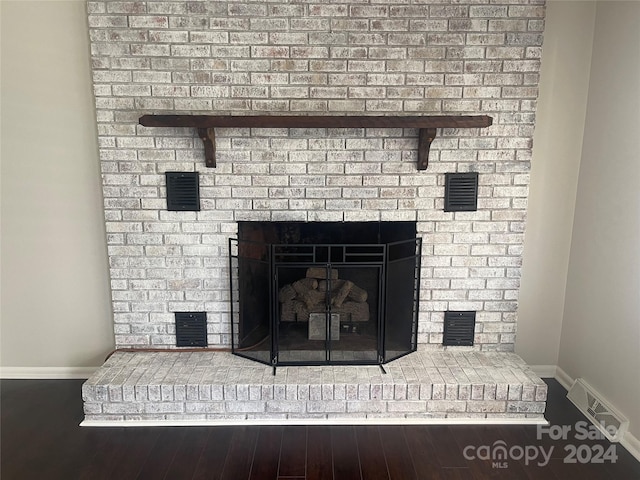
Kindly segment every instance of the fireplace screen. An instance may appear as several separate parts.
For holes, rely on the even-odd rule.
[[[417,318],[421,241],[415,235],[415,224],[410,222],[317,223],[272,222],[241,222],[238,237],[230,240],[232,311],[232,353],[272,365],[359,364],[381,364],[416,350]]]

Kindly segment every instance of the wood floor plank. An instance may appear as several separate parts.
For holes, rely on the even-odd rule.
[[[444,480],[482,480],[492,478],[500,478],[498,477],[478,477],[473,474],[470,469],[466,468],[451,467],[447,467],[442,469],[439,473]]]
[[[565,479],[596,480],[623,480],[624,477],[618,476],[620,475],[612,476],[605,470],[603,465],[586,464],[574,463],[576,464],[565,463],[564,459],[559,459],[555,458],[550,461],[549,466],[549,470],[553,472],[557,478]],[[636,480],[634,479],[627,479],[630,480]]]
[[[149,453],[139,473],[138,478],[143,479],[164,478],[176,454],[182,443],[187,432],[187,428],[167,427],[163,427],[162,431],[155,444]]]
[[[469,460],[464,456],[467,451],[469,457],[475,454],[474,449],[481,446],[485,443],[480,436],[477,435],[477,428],[468,426],[456,426],[452,431],[456,443],[460,452],[462,453],[470,478],[492,478],[499,474],[492,467],[490,462],[482,460]]]
[[[285,426],[283,432],[280,456],[279,468],[278,477],[305,477],[306,472],[307,454],[307,426]]]
[[[451,427],[444,425],[435,425],[430,427],[430,433],[432,440],[433,450],[440,465],[444,468],[467,468],[467,461],[464,457],[463,453],[456,441],[455,436],[455,427]]]
[[[568,424],[572,424],[584,418],[573,404],[566,399],[567,392],[560,383],[554,380],[547,383],[548,387],[548,398],[553,398],[558,401],[548,402],[545,411],[545,418],[549,421],[551,425]]]
[[[276,479],[278,476],[279,464],[282,440],[283,432],[283,427],[275,426],[262,426],[259,431],[250,477],[251,480],[265,480]]]
[[[356,438],[353,426],[336,426],[331,429],[331,441],[333,465],[333,472],[334,480],[355,480],[362,479],[358,449]]]
[[[174,480],[191,479],[194,475],[200,458],[210,434],[210,428],[206,427],[189,427],[186,432],[183,441],[177,450],[165,476],[165,480]]]
[[[245,480],[249,478],[254,457],[255,450],[259,427],[236,427],[232,436],[221,478],[223,480]]]
[[[508,453],[510,448],[520,444],[508,442],[500,425],[487,425],[473,428],[462,426],[451,427],[454,437],[458,443],[460,452],[473,475],[480,478],[506,478],[512,480],[527,480],[527,476],[519,462],[510,458]],[[465,440],[470,443],[463,444],[459,435],[455,434],[459,431],[468,431]],[[465,449],[470,446],[465,455]]]
[[[536,450],[536,457],[538,454],[537,445],[524,445],[518,439],[524,434],[522,427],[509,425],[498,425],[495,429],[498,438],[493,442],[500,440],[509,453],[507,459],[503,462],[498,462],[505,466],[504,470],[508,470],[509,475],[515,480],[530,480],[530,475],[524,462],[528,461],[524,458],[519,459],[520,452],[526,452],[525,448],[529,447]],[[494,467],[492,458],[492,467]],[[552,474],[549,478],[553,478]]]
[[[616,478],[616,474],[620,478],[640,479],[640,463],[623,447],[619,443],[614,446],[617,457],[615,462],[608,462],[605,464],[605,468],[611,477]]]
[[[75,384],[67,382],[57,383],[53,380],[38,381],[18,380],[2,380],[2,399],[1,418],[2,424],[0,441],[2,446],[2,472],[16,472],[17,478],[27,475],[45,475],[51,468],[51,464],[43,453],[54,452],[62,445],[68,428],[76,428],[68,422],[69,417],[77,418],[78,398],[70,401],[69,397],[78,393]]]
[[[415,471],[402,426],[380,426],[379,430],[384,453],[390,480],[405,480],[418,479],[417,475]]]
[[[47,462],[47,478],[77,478],[83,466],[90,462],[102,449],[106,442],[110,441],[111,435],[102,429],[82,428],[78,425],[83,419],[81,389],[82,381],[74,380],[52,380],[49,384],[45,402],[39,403],[43,407],[41,411],[48,417],[41,425],[41,431],[45,428],[50,429],[52,435],[39,435],[50,437],[51,442],[45,447],[48,456],[57,460]],[[139,438],[131,443],[136,447],[139,443]],[[154,436],[159,433],[154,430]]]
[[[127,446],[122,443],[122,432],[117,432],[118,434],[105,438],[89,463],[87,463],[78,477],[83,480],[96,479],[109,479],[111,470],[115,465],[115,460],[122,454],[122,450]]]
[[[381,440],[378,426],[358,426],[355,430],[358,449],[360,459],[362,478],[365,480],[389,480],[389,474],[385,458],[383,446]]]
[[[59,430],[60,434],[53,443],[47,446],[46,454],[40,453],[35,453],[34,456],[40,457],[46,465],[46,472],[42,477],[53,478],[78,478],[78,472],[82,470],[83,466],[90,462],[95,456],[103,443],[94,432],[78,432],[79,427],[75,426],[70,428]],[[56,458],[55,462],[48,461],[47,458]]]
[[[512,459],[508,460],[511,467],[518,463],[521,472],[520,476],[528,480],[535,480],[539,479],[550,480],[559,480],[553,472],[547,467],[545,457],[550,452],[554,452],[549,447],[542,444],[540,439],[533,438],[528,442],[523,442],[523,438],[530,438],[535,435],[536,427],[532,426],[518,426],[514,425],[506,426],[498,426],[501,437],[509,447],[520,445],[530,450],[529,459],[523,458],[519,460]]]
[[[441,467],[436,456],[430,427],[424,426],[405,426],[404,430],[408,448],[418,478],[429,478],[433,480],[439,480],[443,478],[441,471]]]
[[[518,442],[510,441],[501,425],[489,425],[475,430],[474,434],[478,437],[473,445],[476,449],[472,452],[476,458],[470,462],[474,467],[479,466],[484,475],[493,475],[499,478],[509,478],[515,480],[527,480],[528,477],[519,461],[511,457],[509,453],[513,447],[525,447]],[[486,448],[485,452],[481,453],[478,449],[479,447]],[[518,455],[518,450],[515,454],[516,458]],[[463,453],[465,448],[461,446]],[[488,453],[489,458],[486,457]]]
[[[220,480],[233,435],[234,427],[225,426],[211,428],[205,445],[202,451],[193,476],[193,480]]]
[[[41,471],[40,458],[38,454],[46,445],[51,443],[51,436],[53,432],[48,432],[44,435],[41,426],[47,419],[37,414],[29,416],[27,412],[23,412],[18,409],[14,409],[14,417],[7,417],[3,404],[3,413],[1,433],[2,461],[1,469],[4,474],[18,478],[31,472]]]
[[[331,431],[330,427],[324,426],[309,426],[307,433],[307,469],[306,476],[307,480],[333,480],[333,475],[331,440]]]
[[[137,478],[142,468],[142,459],[146,459],[156,444],[160,435],[159,429],[149,428],[143,428],[139,429],[121,429],[118,436],[110,439],[109,443],[117,443],[117,448],[113,449],[113,454],[109,460],[109,466],[104,470],[105,474],[105,478],[116,478],[124,480]],[[95,478],[102,474],[92,467],[86,474],[87,478]],[[104,448],[105,442],[103,442],[101,448]]]
[[[607,440],[577,440],[573,431],[566,439],[552,439],[530,426],[433,426],[285,427],[281,429],[280,453],[275,452],[278,442],[266,439],[279,437],[262,432],[260,427],[211,427],[194,436],[194,427],[114,428],[78,427],[82,417],[81,380],[0,380],[1,445],[0,464],[2,480],[78,479],[177,478],[246,480],[250,477],[259,478],[259,473],[281,480],[321,479],[328,480],[353,474],[358,479],[350,457],[359,457],[360,473],[363,479],[379,480],[397,478],[481,480],[487,478],[499,479],[560,480],[576,478],[596,480],[640,480],[640,463],[618,444],[614,444],[619,457],[615,463],[595,464],[566,464],[567,445],[610,446]],[[465,445],[492,445],[498,439],[509,445],[554,447],[553,460],[549,466],[537,467],[509,459],[507,469],[493,468],[491,461],[466,461],[463,454]],[[548,418],[552,426],[574,426],[585,418],[566,398],[566,391],[555,381],[549,381]],[[276,478],[273,466],[275,457],[280,459]]]

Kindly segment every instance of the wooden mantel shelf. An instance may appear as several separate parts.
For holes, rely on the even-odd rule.
[[[427,169],[430,146],[436,135],[437,128],[480,128],[492,125],[492,117],[483,115],[477,116],[351,116],[323,115],[319,116],[265,115],[229,116],[207,115],[144,115],[138,120],[141,125],[149,127],[186,127],[197,128],[200,138],[204,141],[206,166],[215,167],[215,127],[241,128],[419,128],[418,162],[417,169],[422,170]]]

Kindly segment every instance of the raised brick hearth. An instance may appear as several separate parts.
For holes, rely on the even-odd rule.
[[[85,405],[85,425],[130,421],[136,424],[155,422],[179,424],[200,423],[323,423],[444,422],[459,421],[532,423],[543,422],[547,387],[516,354],[463,351],[452,352],[434,351],[421,347],[417,352],[387,364],[385,375],[378,366],[279,367],[274,376],[271,368],[227,353],[117,352],[82,386]]]

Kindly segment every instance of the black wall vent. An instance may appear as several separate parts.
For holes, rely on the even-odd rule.
[[[478,181],[478,172],[471,172],[469,173],[445,173],[445,198],[444,211],[477,211]]]
[[[176,347],[206,347],[208,344],[207,339],[206,316],[206,312],[175,312],[176,342]]]
[[[199,188],[199,172],[166,172],[167,202],[167,209],[170,211],[200,211]]]
[[[446,311],[444,318],[444,325],[443,346],[472,346],[474,342],[475,321],[476,311]]]

